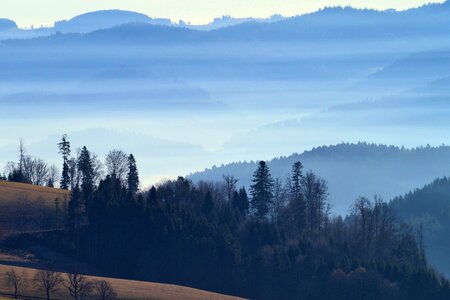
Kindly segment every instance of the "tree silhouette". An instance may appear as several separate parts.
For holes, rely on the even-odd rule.
[[[268,214],[273,198],[273,180],[266,162],[260,161],[259,165],[253,176],[252,184],[250,188],[251,199],[250,203],[252,211],[259,218],[264,218]]]
[[[71,151],[70,148],[70,143],[68,140],[67,134],[64,134],[61,139],[61,143],[58,143],[59,152],[62,156],[63,160],[62,175],[61,173],[60,188],[63,189],[68,189],[70,185],[70,173],[68,161],[70,156]]]
[[[135,158],[134,158],[133,154],[130,154],[128,158],[128,171],[127,178],[128,186],[128,190],[131,195],[133,195],[138,191],[139,187],[139,177]]]

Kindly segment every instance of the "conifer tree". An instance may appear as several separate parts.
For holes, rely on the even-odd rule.
[[[133,154],[130,154],[128,158],[128,175],[127,173],[128,189],[129,193],[133,195],[138,191],[139,185],[139,177],[135,158],[134,158]]]
[[[306,224],[306,205],[304,197],[302,185],[303,175],[302,171],[303,167],[302,163],[300,161],[296,161],[292,167],[291,177],[290,194],[290,210],[294,224],[298,229],[304,228]]]
[[[156,186],[152,186],[149,192],[147,200],[147,204],[152,205],[154,205],[157,201],[158,200],[157,195],[157,191],[155,187]]]
[[[69,188],[70,184],[70,173],[68,161],[70,156],[71,151],[70,148],[70,143],[67,139],[67,134],[64,134],[61,139],[61,143],[58,143],[59,151],[63,158],[63,165],[61,178],[60,183],[60,188],[63,189],[67,190]]]
[[[85,146],[84,146],[80,154],[78,162],[78,169],[81,173],[81,186],[83,193],[83,194],[92,193],[94,188],[94,170],[91,157],[91,153],[89,152]]]
[[[251,199],[250,203],[253,213],[259,218],[264,218],[269,211],[273,198],[273,180],[266,162],[262,161],[258,164],[258,168],[255,172],[253,176],[252,184],[250,188]]]
[[[78,169],[81,174],[81,190],[83,202],[89,217],[92,218],[92,199],[94,195],[94,169],[91,157],[91,154],[84,145],[81,151],[78,161],[77,165]]]
[[[232,204],[235,209],[237,209],[242,216],[246,216],[248,212],[249,208],[249,201],[247,193],[244,187],[242,187],[239,191],[235,191],[233,197]]]

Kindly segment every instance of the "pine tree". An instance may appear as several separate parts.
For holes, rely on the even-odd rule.
[[[139,187],[139,177],[136,162],[134,157],[131,153],[128,158],[128,168],[129,168],[127,176],[128,185],[128,189],[129,193],[133,195],[138,191]]]
[[[60,183],[60,188],[63,189],[67,190],[69,188],[70,184],[70,177],[69,172],[70,174],[69,166],[65,160],[63,163],[62,173]]]
[[[233,197],[232,204],[235,209],[237,209],[242,216],[246,216],[248,212],[249,208],[249,201],[247,193],[244,187],[242,187],[239,191],[235,191]]]
[[[62,154],[63,160],[63,165],[61,178],[60,183],[60,188],[63,189],[67,190],[69,188],[70,184],[70,172],[68,162],[71,151],[70,148],[70,143],[67,139],[67,135],[65,134],[61,137],[61,141],[58,145],[59,149],[59,153]]]
[[[306,225],[306,205],[304,197],[302,185],[303,175],[302,171],[303,167],[302,162],[298,161],[293,164],[291,176],[290,197],[290,211],[292,215],[293,221],[297,229],[303,229]]]
[[[264,218],[269,211],[273,198],[273,180],[266,162],[261,161],[258,167],[253,176],[252,184],[250,188],[251,199],[250,203],[253,213],[259,218]]]
[[[83,193],[90,193],[93,191],[94,185],[94,170],[91,158],[91,154],[84,145],[80,154],[78,162],[78,168],[81,173],[81,187],[83,191]]]
[[[147,199],[147,204],[150,206],[156,204],[158,200],[157,195],[157,191],[155,187],[156,186],[152,186],[149,192]]]
[[[83,201],[89,217],[91,217],[92,199],[94,195],[94,169],[91,157],[91,154],[84,145],[79,157],[77,165],[78,169],[81,174],[81,188]]]

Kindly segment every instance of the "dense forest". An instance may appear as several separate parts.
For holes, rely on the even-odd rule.
[[[396,197],[391,201],[390,205],[397,213],[399,219],[404,221],[419,229],[423,232],[424,240],[427,256],[432,264],[437,267],[449,277],[450,271],[450,259],[448,255],[450,251],[450,216],[450,178],[444,177],[435,180],[421,188],[412,191],[400,197]]]
[[[135,157],[120,150],[112,150],[105,159],[106,173],[101,175],[98,158],[84,146],[73,158],[68,137],[64,135],[58,146],[63,159],[60,187],[71,190],[71,197],[65,208],[63,227],[53,231],[22,236],[25,240],[31,238],[52,248],[83,260],[97,267],[107,275],[186,285],[256,299],[450,299],[450,283],[428,266],[421,237],[414,228],[398,220],[391,206],[377,198],[371,200],[361,197],[355,200],[346,217],[330,215],[327,182],[311,171],[305,172],[301,161],[293,162],[288,180],[274,179],[266,162],[262,161],[258,163],[249,188],[240,187],[238,178],[225,174],[220,182],[193,182],[183,177],[159,183],[147,190],[140,190],[138,169]],[[22,161],[12,170],[16,175],[7,175],[11,180],[25,178]]]

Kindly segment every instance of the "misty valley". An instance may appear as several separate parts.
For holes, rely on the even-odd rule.
[[[11,18],[0,19],[0,221],[0,298],[11,299],[436,299],[450,299],[450,89],[450,1],[400,10],[377,10],[335,6],[290,17],[274,14],[268,18],[224,16],[202,25],[118,9],[93,11],[43,27],[22,28]]]

